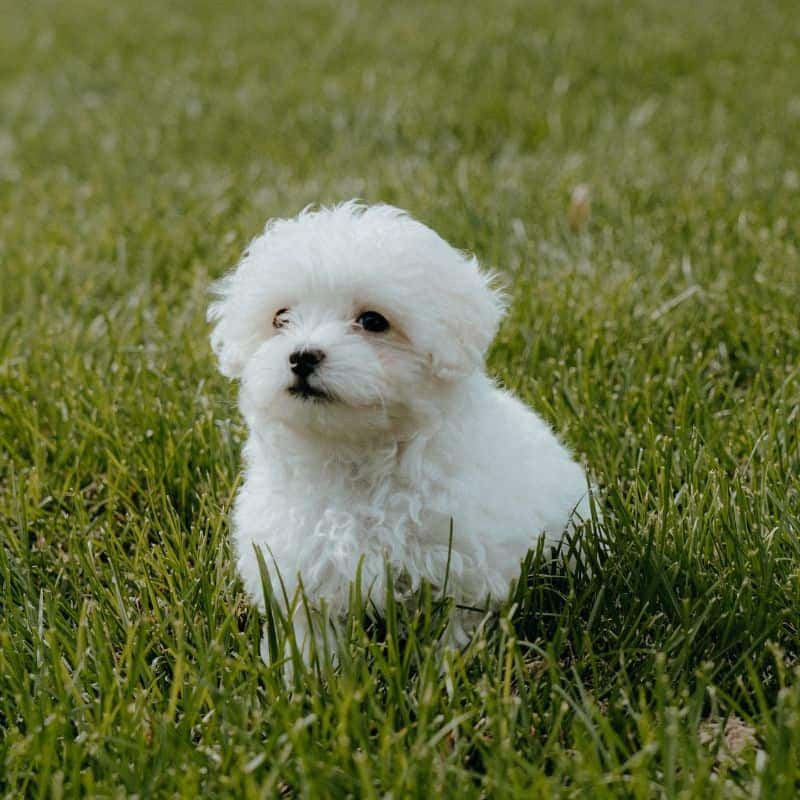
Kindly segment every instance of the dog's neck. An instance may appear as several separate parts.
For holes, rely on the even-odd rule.
[[[417,403],[414,408],[393,418],[391,425],[384,429],[352,429],[347,437],[328,432],[295,427],[282,421],[274,421],[264,426],[251,427],[263,457],[273,461],[276,451],[291,457],[282,460],[294,465],[292,472],[306,480],[316,480],[322,485],[332,481],[361,485],[376,484],[391,479],[416,481],[423,464],[428,443],[438,435],[449,421],[458,420],[460,425],[468,424],[470,398],[476,383],[488,380],[481,372],[459,382],[448,384],[435,398]]]

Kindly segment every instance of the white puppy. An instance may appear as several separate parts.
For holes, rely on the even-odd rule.
[[[214,286],[218,299],[210,306],[211,340],[223,375],[241,380],[240,407],[250,431],[245,450],[246,474],[233,511],[233,530],[238,568],[248,594],[263,610],[265,602],[256,549],[261,548],[277,598],[283,597],[276,568],[291,600],[301,584],[312,607],[325,607],[333,622],[347,610],[350,587],[361,565],[362,590],[380,610],[385,598],[385,564],[410,591],[426,580],[441,588],[447,570],[449,594],[460,604],[476,606],[504,600],[526,554],[542,537],[555,546],[575,518],[589,518],[587,482],[583,471],[540,418],[486,376],[482,363],[505,307],[474,258],[455,249],[427,227],[396,208],[347,203],[269,222],[263,234],[252,241],[236,268]],[[461,644],[482,616],[462,610],[450,626],[451,643]],[[298,641],[307,655],[311,635],[319,636],[326,623],[309,630],[306,612],[295,610],[293,619]]]

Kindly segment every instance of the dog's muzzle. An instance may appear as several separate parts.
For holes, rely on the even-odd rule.
[[[314,372],[316,368],[325,358],[325,354],[319,350],[300,350],[292,353],[289,357],[289,361],[290,367],[293,373],[302,379],[306,378]]]
[[[311,385],[308,381],[308,377],[313,374],[318,366],[325,359],[325,354],[318,350],[300,350],[292,353],[288,358],[291,371],[298,377],[293,384],[288,387],[289,394],[307,400],[330,400],[331,396],[322,390]]]

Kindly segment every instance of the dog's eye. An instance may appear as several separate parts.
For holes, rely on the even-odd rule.
[[[275,314],[273,320],[273,327],[277,329],[281,328],[287,323],[286,314],[288,313],[288,309],[284,308],[278,310]]]
[[[373,311],[365,311],[357,318],[356,322],[366,331],[374,333],[379,333],[384,332],[389,329],[389,323],[380,313]]]

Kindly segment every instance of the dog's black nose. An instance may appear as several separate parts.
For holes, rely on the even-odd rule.
[[[289,362],[292,372],[300,377],[304,378],[313,373],[317,365],[325,358],[325,354],[318,350],[303,350],[292,353],[289,357]]]

